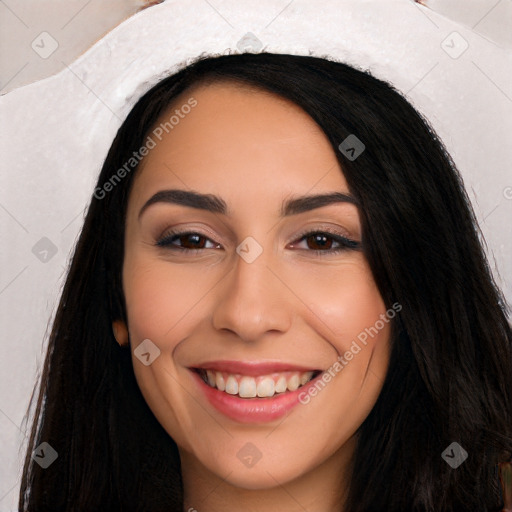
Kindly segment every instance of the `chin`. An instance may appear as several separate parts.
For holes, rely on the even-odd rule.
[[[215,472],[226,482],[237,488],[248,490],[269,490],[278,486],[284,485],[302,475],[296,466],[292,468],[280,468],[270,464],[258,464],[257,466],[251,468],[227,466],[224,468],[217,467]],[[226,473],[230,475],[225,477]]]

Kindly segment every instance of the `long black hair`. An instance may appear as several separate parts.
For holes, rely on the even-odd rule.
[[[324,58],[265,53],[202,57],[157,84],[138,101],[121,126],[105,160],[91,203],[73,256],[49,340],[22,478],[19,505],[21,511],[165,510],[182,512],[183,502],[179,455],[176,444],[156,420],[136,384],[129,350],[118,347],[110,326],[114,319],[127,320],[122,285],[126,205],[136,168],[110,187],[104,186],[144,143],[156,122],[177,96],[195,85],[229,81],[269,91],[294,102],[312,117],[330,141],[350,189],[360,206],[365,254],[386,306],[400,302],[388,373],[378,400],[358,432],[358,442],[352,463],[348,499],[340,508],[349,512],[388,511],[497,511],[503,506],[496,465],[510,459],[512,452],[512,335],[503,298],[495,283],[482,248],[481,236],[460,175],[445,148],[425,119],[390,85],[361,70]],[[56,461],[44,470],[32,461],[32,451],[46,441],[59,453]],[[465,449],[469,457],[455,470],[440,456],[453,441]],[[364,143],[365,150],[353,160],[337,147],[351,134]]]

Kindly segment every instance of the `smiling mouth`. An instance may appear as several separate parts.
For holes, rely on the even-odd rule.
[[[197,373],[208,386],[231,395],[237,396],[241,398],[269,398],[299,389],[320,374],[322,370],[308,371],[290,371],[278,372],[254,377],[240,374],[234,374],[211,369],[194,368],[193,370]]]

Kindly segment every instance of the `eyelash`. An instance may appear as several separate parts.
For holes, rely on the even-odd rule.
[[[343,251],[350,250],[357,250],[361,248],[361,243],[334,232],[327,230],[313,230],[304,232],[291,244],[295,245],[305,240],[310,237],[315,236],[322,235],[333,240],[333,242],[339,244],[339,247],[332,249],[299,249],[320,255],[329,254],[337,254]],[[173,244],[178,238],[195,235],[207,240],[215,244],[210,238],[199,232],[191,231],[171,231],[156,241],[158,242],[154,245],[171,250],[197,253],[208,248],[200,248],[190,249],[181,247]]]

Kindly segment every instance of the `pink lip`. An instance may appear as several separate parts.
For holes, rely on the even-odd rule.
[[[275,362],[262,362],[236,361],[220,360],[218,361],[212,361],[195,366],[195,368],[214,370],[234,374],[239,374],[254,377],[278,372],[291,371],[297,371],[302,372],[319,370],[316,368],[312,368],[296,365],[291,365],[287,363]]]
[[[206,397],[209,403],[226,416],[240,423],[261,423],[270,422],[278,419],[290,412],[299,403],[299,396],[302,392],[306,392],[310,386],[313,386],[316,380],[321,377],[322,373],[303,386],[292,392],[289,391],[281,394],[275,395],[271,398],[241,398],[236,395],[231,395],[212,387],[205,383],[199,374],[195,371],[191,369],[191,374]]]

